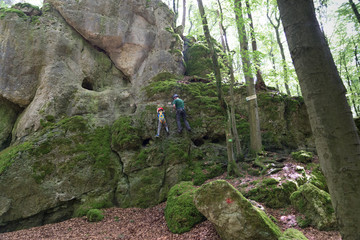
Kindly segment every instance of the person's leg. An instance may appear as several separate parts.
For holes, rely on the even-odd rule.
[[[181,121],[180,122],[181,114],[181,110],[177,110],[176,113],[176,120],[179,134],[182,130]]]
[[[165,120],[164,124],[166,132],[169,134],[169,131],[168,126],[166,121]]]
[[[159,136],[160,135],[160,131],[162,126],[162,124],[159,120],[158,122],[158,124],[157,135],[155,136]]]
[[[187,120],[187,117],[186,112],[187,111],[183,110],[183,114],[182,115],[184,122],[185,125],[187,130],[190,131],[191,131],[191,128]]]

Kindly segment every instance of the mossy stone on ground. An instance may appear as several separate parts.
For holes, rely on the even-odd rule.
[[[244,194],[244,196],[253,200],[264,203],[267,207],[274,208],[281,208],[291,204],[290,196],[293,192],[297,190],[297,184],[292,181],[286,181],[280,184],[278,180],[272,178],[268,178],[258,183],[257,183],[255,187]]]
[[[334,230],[337,228],[335,215],[334,210],[331,203],[330,195],[326,192],[318,188],[310,183],[308,183],[301,186],[298,190],[291,195],[290,198],[292,204],[296,210],[305,215],[305,221],[310,223],[309,224],[320,230]]]
[[[302,232],[298,230],[293,228],[288,228],[290,229],[286,229],[282,236],[278,239],[281,240],[308,240],[308,238],[306,238]]]
[[[299,150],[301,151],[293,152],[291,154],[293,159],[297,161],[297,162],[306,163],[304,164],[309,163],[311,162],[313,158],[313,154],[310,152],[308,152],[304,150]]]
[[[92,209],[88,211],[86,215],[88,220],[88,221],[93,222],[97,222],[103,220],[104,216],[101,210],[97,209]]]
[[[259,239],[276,240],[282,235],[281,231],[275,223],[260,209],[252,205],[243,195],[227,182],[223,180],[216,180],[200,187],[195,193],[194,201],[197,208],[206,218],[214,224],[218,233],[222,239],[231,240],[248,240]]]
[[[165,210],[165,217],[167,225],[170,231],[174,233],[181,233],[189,231],[192,227],[201,222],[205,220],[205,217],[199,212],[195,206],[193,200],[196,189],[191,182],[181,182],[171,188],[168,194],[167,204]]]
[[[317,165],[312,171],[310,177],[310,183],[322,190],[328,192],[329,194],[329,192],[325,177],[319,165]]]

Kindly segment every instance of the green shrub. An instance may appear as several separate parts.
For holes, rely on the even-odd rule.
[[[86,215],[88,220],[88,221],[93,222],[97,222],[103,220],[104,216],[102,211],[98,209],[92,209],[88,211]]]

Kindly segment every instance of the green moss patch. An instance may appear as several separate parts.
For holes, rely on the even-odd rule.
[[[167,203],[165,210],[165,217],[167,225],[170,231],[174,233],[181,233],[189,231],[192,227],[201,222],[205,220],[205,217],[197,210],[193,201],[194,191],[195,193],[196,189],[191,182],[181,182],[171,188],[168,194]]]
[[[331,195],[309,183],[303,185],[295,192],[290,196],[291,203],[295,208],[296,210],[305,215],[304,221],[308,221],[313,226],[320,230],[332,230],[336,229],[336,221],[333,206],[332,208],[330,196]]]
[[[33,145],[31,142],[26,142],[21,144],[12,146],[7,148],[0,152],[0,175],[4,173],[8,167],[9,168],[12,165],[15,159],[16,158],[20,157],[23,153],[25,153],[31,149],[32,149]]]
[[[124,150],[137,149],[140,147],[141,143],[139,136],[138,128],[135,127],[134,122],[133,122],[131,117],[127,116],[123,117],[121,117],[117,120],[115,122],[112,127],[111,132],[112,130],[112,135],[111,144],[114,149],[120,151]]]
[[[298,230],[293,228],[288,228],[290,229],[286,229],[282,236],[278,239],[281,240],[308,240],[308,238],[306,238],[302,232]]]
[[[273,208],[281,208],[286,206],[291,203],[290,196],[293,192],[297,190],[297,184],[291,181],[286,181],[280,184],[278,180],[271,178],[267,178],[260,182],[252,189],[245,193],[244,196],[253,200],[260,202],[265,203],[266,206]]]
[[[301,151],[293,152],[291,154],[293,159],[299,162],[303,163],[307,164],[305,163],[309,163],[311,162],[313,158],[313,154],[310,152],[308,152],[304,150],[299,150]]]
[[[88,211],[86,215],[88,221],[91,222],[98,222],[102,220],[103,220],[104,216],[102,211],[98,209],[92,209]]]

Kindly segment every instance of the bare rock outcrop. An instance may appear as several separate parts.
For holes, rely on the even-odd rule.
[[[109,56],[117,68],[121,70],[125,75],[129,77],[135,86],[141,86],[152,77],[163,71],[181,74],[185,71],[182,63],[182,40],[172,33],[173,14],[165,4],[161,0],[149,1],[144,0],[138,1],[133,0],[117,1],[96,1],[86,0],[82,1],[70,0],[65,1],[61,0],[48,0],[61,14],[70,25],[92,44],[104,50]]]
[[[153,77],[163,71],[179,74],[184,72],[182,61],[182,40],[172,30],[173,15],[166,5],[159,1],[65,1],[49,0],[44,5],[41,16],[20,15],[15,12],[5,12],[0,24],[0,97],[22,108],[23,112],[19,116],[12,137],[14,142],[41,128],[41,121],[48,116],[56,117],[80,115],[88,117],[95,125],[100,126],[113,123],[120,115],[133,113],[136,109],[136,103],[143,101],[141,89]]]

